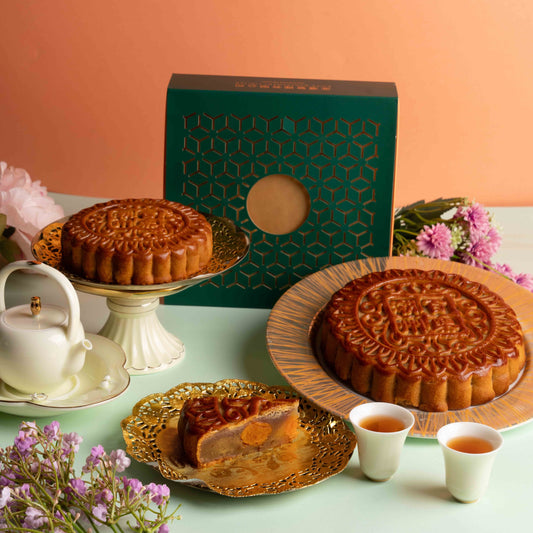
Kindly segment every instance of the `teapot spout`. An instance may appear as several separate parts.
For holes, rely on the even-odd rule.
[[[71,349],[69,361],[68,368],[65,369],[65,373],[70,375],[74,375],[78,373],[83,367],[85,362],[85,358],[86,352],[92,350],[93,347],[91,342],[87,339],[83,339],[83,340],[75,344]]]

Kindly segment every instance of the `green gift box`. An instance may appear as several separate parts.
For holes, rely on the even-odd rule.
[[[168,298],[169,303],[180,304],[270,308],[285,290],[307,275],[331,265],[356,259],[389,255],[391,246],[398,98],[395,83],[264,78],[173,74],[167,92],[165,164],[165,198],[189,205],[202,212],[228,218],[249,234],[251,244],[248,256],[231,270]]]

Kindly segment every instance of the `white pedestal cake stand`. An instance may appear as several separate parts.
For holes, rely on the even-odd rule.
[[[180,361],[185,356],[185,347],[181,340],[166,330],[160,322],[156,312],[162,297],[170,296],[229,270],[239,263],[248,254],[249,240],[246,234],[226,218],[206,215],[213,228],[213,257],[205,269],[194,277],[166,284],[144,286],[138,285],[126,286],[92,282],[60,269],[61,245],[60,237],[62,226],[66,219],[53,223],[46,227],[32,240],[32,251],[35,258],[62,271],[77,290],[107,298],[107,305],[110,312],[106,322],[98,334],[114,341],[122,347],[126,355],[125,367],[131,375],[147,374],[165,370]]]

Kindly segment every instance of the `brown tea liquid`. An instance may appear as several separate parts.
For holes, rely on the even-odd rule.
[[[481,438],[470,436],[461,436],[450,439],[446,444],[451,449],[461,452],[472,454],[488,453],[494,449],[491,443]]]
[[[359,422],[359,426],[370,431],[381,432],[396,432],[405,429],[405,424],[400,420],[394,417],[385,415],[373,415],[375,416],[370,416],[363,419]]]

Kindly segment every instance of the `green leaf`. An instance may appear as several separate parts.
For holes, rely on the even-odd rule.
[[[12,262],[16,260],[19,255],[20,255],[21,251],[19,247],[16,242],[11,240],[5,239],[0,239],[0,253],[8,262]]]
[[[419,201],[399,209],[395,214],[395,218],[412,218],[419,214],[428,219],[441,217],[445,213],[450,210],[466,203],[466,199],[461,197],[455,197],[453,198],[440,198],[427,202],[423,201]]]

